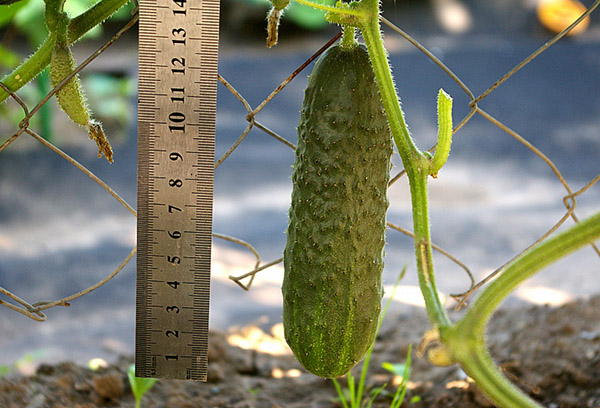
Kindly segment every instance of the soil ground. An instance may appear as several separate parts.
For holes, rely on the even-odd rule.
[[[544,406],[553,408],[600,407],[600,295],[556,308],[533,306],[524,308],[501,310],[492,318],[488,335],[492,354],[509,377]],[[306,373],[283,346],[281,338],[281,325],[269,329],[256,325],[233,329],[229,333],[213,332],[210,339],[208,384],[161,379],[144,398],[143,407],[192,408],[198,407],[255,408],[341,408],[332,382]],[[34,375],[25,376],[13,371],[0,380],[0,406],[7,408],[50,408],[133,407],[134,399],[128,385],[126,371],[133,357],[123,357],[118,363],[94,371],[68,362],[56,365],[40,365]],[[403,407],[454,407],[463,408],[492,406],[458,367],[437,368],[413,355],[413,370],[408,393]],[[417,343],[422,333],[428,329],[426,317],[422,312],[388,317],[377,340],[367,380],[369,388],[393,383],[393,377],[380,367],[382,362],[403,362],[410,343]],[[384,391],[376,399],[372,407],[381,408],[390,406],[390,394]],[[389,385],[386,390],[393,393],[393,386]]]

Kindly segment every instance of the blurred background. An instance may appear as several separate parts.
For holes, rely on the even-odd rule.
[[[132,250],[136,240],[135,218],[83,173],[26,134],[0,153],[0,286],[31,302],[58,299],[89,287],[110,273]],[[478,281],[525,249],[554,225],[566,212],[562,199],[567,193],[550,167],[522,143],[477,113],[455,135],[450,158],[437,179],[430,182],[432,240],[466,265]],[[600,174],[600,14],[592,13],[576,34],[560,40],[477,105],[538,148],[556,165],[574,192]],[[468,1],[464,0],[384,0],[382,15],[420,42],[457,75],[476,97],[554,35],[581,12],[577,2],[564,2],[557,8],[546,7],[537,0]],[[110,282],[66,307],[46,310],[49,319],[41,324],[6,308],[0,308],[0,365],[7,365],[32,352],[36,362],[76,361],[84,364],[96,356],[109,360],[134,351],[135,267],[134,259]],[[81,128],[71,124],[52,99],[32,121],[30,127],[91,170],[134,207],[136,202],[136,152],[137,32],[130,30],[80,74],[93,112],[103,122],[115,154],[114,164],[96,158],[97,148]],[[255,127],[215,172],[214,231],[248,241],[258,250],[264,264],[281,257],[285,241],[294,151]],[[221,33],[219,73],[255,108],[290,74],[340,29],[324,22],[320,13],[293,2],[282,18],[277,47],[265,48],[265,18],[270,3],[260,0],[226,0],[221,3]],[[281,263],[259,273],[247,293],[228,278],[254,269],[255,258],[246,248],[215,238],[213,247],[211,328],[220,330],[253,323],[265,328],[281,322]],[[468,115],[470,97],[451,77],[402,37],[384,25],[385,41],[409,128],[420,149],[428,148],[436,141],[436,94],[441,87],[454,97],[454,123]],[[600,293],[600,258],[591,248],[586,248],[526,281],[504,305],[557,304]],[[7,74],[45,38],[42,0],[23,0],[10,7],[0,5],[0,74]],[[410,237],[389,229],[384,278],[387,293],[404,264],[409,266],[392,308],[396,314],[422,310]],[[291,143],[296,143],[296,126],[311,64],[256,115],[258,121]],[[220,83],[218,91],[216,157],[223,155],[248,126],[246,108]],[[470,281],[462,268],[438,253],[435,258],[439,287],[450,308],[455,304],[448,294],[468,290]],[[79,63],[130,19],[132,7],[127,7],[73,47]],[[412,228],[407,180],[401,179],[391,187],[388,221],[408,229]],[[0,105],[0,144],[15,132],[23,115],[21,108],[11,100]],[[47,73],[17,92],[32,108],[50,89]],[[600,210],[600,189],[595,184],[578,199],[576,214],[581,218]],[[90,0],[66,0],[73,16],[89,7]],[[402,168],[396,156],[394,175]]]

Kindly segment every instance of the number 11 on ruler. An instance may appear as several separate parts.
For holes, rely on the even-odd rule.
[[[218,48],[219,0],[140,0],[139,57],[138,160],[138,246],[136,292],[136,376],[200,380],[206,380],[207,367],[213,184]]]

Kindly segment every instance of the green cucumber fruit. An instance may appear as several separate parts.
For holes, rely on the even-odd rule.
[[[83,93],[79,76],[75,74],[66,84],[66,85],[57,91],[56,96],[60,106],[72,121],[82,126],[86,126],[90,120],[90,112],[87,105],[86,99]],[[68,75],[76,68],[76,63],[72,52],[67,44],[57,40],[51,56],[51,67],[50,72],[51,84],[54,88]]]
[[[283,316],[285,338],[296,357],[307,370],[320,377],[335,378],[346,373],[361,360],[373,342],[381,307],[382,290],[381,281],[388,201],[387,193],[393,148],[391,135],[366,49],[362,44],[351,48],[334,45],[321,56],[309,78],[298,128],[298,143],[292,176],[293,186],[286,247],[284,251]]]

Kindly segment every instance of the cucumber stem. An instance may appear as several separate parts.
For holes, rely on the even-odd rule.
[[[419,162],[424,160],[425,156],[417,149],[408,131],[404,118],[404,114],[400,106],[387,57],[377,20],[370,19],[364,24],[359,26],[367,47],[377,82],[388,120],[391,131],[405,167],[407,171],[412,168]]]
[[[343,36],[341,42],[341,48],[350,50],[356,47],[358,44],[355,37],[355,31],[356,31],[355,27],[347,26],[343,26]]]
[[[414,143],[408,131],[396,91],[381,34],[378,18],[368,18],[359,26],[367,47],[391,131],[409,179],[410,186],[413,217],[415,248],[420,287],[424,297],[429,318],[434,327],[450,326],[451,322],[446,312],[437,290],[433,268],[432,247],[430,238],[427,193],[427,179],[430,173],[431,165],[430,158],[421,152]],[[363,0],[365,7],[373,7],[368,15],[379,15],[378,2]]]

